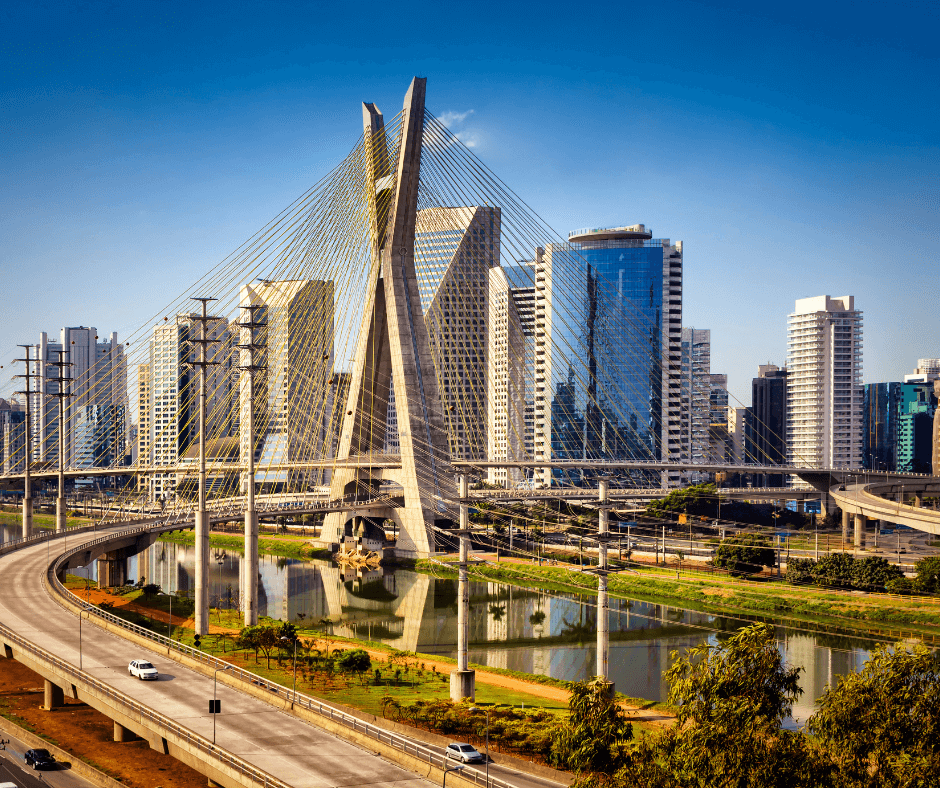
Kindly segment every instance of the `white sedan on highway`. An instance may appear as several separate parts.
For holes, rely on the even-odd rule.
[[[158,672],[149,661],[143,660],[134,660],[129,663],[128,670],[129,674],[136,677],[141,680],[158,680]]]

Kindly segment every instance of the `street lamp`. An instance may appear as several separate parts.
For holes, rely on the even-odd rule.
[[[217,668],[214,673],[213,706],[212,714],[213,722],[213,746],[216,742],[216,717],[220,712],[220,708],[217,699],[217,676],[220,671],[223,672],[232,668],[232,665],[228,665],[221,668]]]
[[[488,751],[489,723],[490,708],[483,710],[474,706],[469,709],[469,711],[474,712],[485,711],[486,719],[486,726],[485,745],[486,751],[485,755],[486,759],[485,763],[486,775],[486,784],[487,788],[490,788],[489,779],[489,760],[490,762]]]
[[[450,768],[449,769],[445,762],[444,774],[442,784],[442,788],[446,788],[446,777],[447,773],[452,772],[458,772],[464,769],[465,767],[464,765],[460,765]]]
[[[79,641],[80,663],[80,670],[83,670],[82,641],[82,613],[86,611],[90,610],[91,606],[87,604],[80,606],[79,617]]]
[[[293,681],[292,694],[291,709],[293,709],[296,696],[296,659],[297,639],[295,636],[293,639],[282,636],[279,641],[286,642],[293,642]]]

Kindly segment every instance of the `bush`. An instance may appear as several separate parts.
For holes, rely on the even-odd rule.
[[[919,560],[915,565],[915,570],[917,575],[914,584],[918,590],[928,593],[935,593],[940,592],[940,556],[932,556]]]
[[[852,555],[845,553],[833,553],[819,560],[814,571],[814,577],[816,582],[822,585],[849,588],[853,587],[853,571],[854,559]]]
[[[743,575],[759,572],[764,567],[773,567],[775,562],[775,552],[769,541],[764,537],[748,534],[728,538],[715,550],[714,557],[712,562],[714,566],[726,568],[734,575]]]
[[[908,595],[914,591],[914,584],[909,578],[903,577],[890,580],[886,584],[886,590],[890,593]]]
[[[816,568],[816,563],[813,559],[791,558],[787,563],[787,567],[785,577],[787,581],[795,584],[806,583],[812,583],[815,579],[814,573]]]
[[[904,578],[903,572],[895,565],[890,564],[884,557],[867,557],[855,561],[852,570],[852,583],[854,587],[863,590],[884,589],[888,582]]]

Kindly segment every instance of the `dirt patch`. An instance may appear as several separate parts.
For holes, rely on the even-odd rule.
[[[133,788],[205,788],[206,777],[170,756],[157,753],[144,740],[122,743],[113,742],[113,721],[81,702],[67,698],[63,707],[50,711],[42,710],[44,683],[42,677],[12,659],[0,659],[0,714],[45,738],[114,778]]]

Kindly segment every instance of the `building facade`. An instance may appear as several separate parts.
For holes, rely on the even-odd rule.
[[[292,489],[306,489],[323,484],[328,471],[324,468],[299,470],[271,469],[270,465],[327,459],[335,449],[331,432],[346,403],[337,401],[332,383],[334,362],[334,282],[321,280],[261,280],[241,286],[240,305],[261,307],[254,311],[254,321],[265,325],[253,330],[239,329],[242,345],[250,342],[264,348],[254,354],[254,364],[263,368],[255,373],[253,399],[255,436],[254,441],[255,458],[259,465],[255,481],[273,488],[289,484]],[[239,435],[240,457],[247,457],[250,444],[247,428],[248,389],[246,381],[239,381]],[[239,364],[248,365],[249,352],[242,349]]]
[[[642,224],[628,227],[582,230],[569,234],[569,242],[537,249],[532,265],[534,297],[533,459],[594,460],[626,458],[680,459],[682,449],[679,432],[682,277],[682,244],[654,238]],[[623,472],[617,483],[654,484],[675,483],[679,475],[672,473]],[[535,484],[548,485],[583,480],[583,472],[536,470]]]
[[[791,464],[805,467],[857,468],[861,466],[863,397],[862,374],[862,312],[855,308],[853,295],[834,298],[825,295],[797,300],[794,312],[788,317],[787,398],[787,457]]]
[[[107,467],[124,463],[129,452],[128,437],[129,422],[126,360],[123,347],[115,332],[101,342],[96,328],[80,326],[61,328],[59,342],[50,341],[47,333],[42,332],[34,350],[38,377],[31,416],[33,423],[33,460],[46,463],[58,464],[59,420],[59,351],[66,351],[61,360],[70,365],[62,369],[66,392],[72,395],[65,400],[65,430],[63,450],[66,467],[78,468]]]
[[[761,465],[781,465],[787,462],[787,369],[771,364],[758,366],[758,377],[752,379],[752,398],[750,428],[746,462]],[[758,486],[775,487],[783,486],[786,480],[782,474],[764,474],[758,473],[754,480]]]
[[[710,351],[710,330],[685,327],[681,332],[681,395],[680,428],[684,445],[682,458],[693,463],[701,464],[706,463],[710,455],[711,392]],[[684,476],[689,483],[699,483],[707,480],[707,474],[699,471],[687,471]]]

